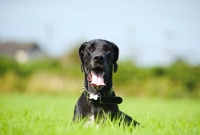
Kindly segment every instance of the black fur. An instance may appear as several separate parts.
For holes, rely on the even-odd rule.
[[[85,74],[84,81],[84,88],[90,93],[91,93],[104,96],[102,95],[113,88],[112,83],[113,85],[112,79],[112,75],[113,71],[116,72],[118,67],[117,62],[119,54],[119,49],[114,43],[104,40],[97,39],[99,40],[94,40],[87,42],[85,42],[80,46],[79,51],[79,55],[81,62],[81,69],[84,73]],[[78,100],[77,104],[75,105],[73,121],[77,121],[79,120],[86,119],[91,116],[94,116],[94,119],[99,118],[105,118],[104,115],[109,115],[112,120],[115,119],[119,119],[119,118],[123,121],[128,125],[132,124],[131,123],[135,126],[135,125],[140,124],[134,120],[129,116],[120,111],[117,104],[95,104],[89,101],[87,97],[83,92]],[[98,68],[104,71],[106,75],[106,78],[105,83],[107,85],[98,90],[90,85],[90,82],[88,81],[88,77],[91,71],[96,69]],[[108,96],[116,97],[114,91]]]

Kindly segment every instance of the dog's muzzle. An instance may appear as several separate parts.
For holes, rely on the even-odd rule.
[[[98,72],[95,71],[91,71],[91,75],[92,77],[90,85],[95,86],[105,86],[104,79],[103,77],[105,73],[103,72],[96,71]]]
[[[101,88],[105,86],[106,86],[107,74],[100,68],[96,68],[94,69],[90,71],[89,70],[89,74],[87,78],[87,79],[90,83],[91,87],[92,85],[93,87],[99,89],[97,88]]]

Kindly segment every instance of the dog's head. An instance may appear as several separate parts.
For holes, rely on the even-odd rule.
[[[99,40],[94,40],[87,42],[85,42],[80,46],[79,51],[79,56],[82,63],[81,66],[82,71],[84,71],[87,77],[87,81],[91,84],[90,85],[96,88],[102,87],[106,85],[109,78],[110,79],[112,76],[112,68],[114,64],[114,72],[117,72],[117,62],[119,53],[119,49],[118,48],[114,43],[104,40],[97,39]]]

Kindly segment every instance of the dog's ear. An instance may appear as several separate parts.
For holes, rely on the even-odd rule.
[[[116,73],[118,68],[117,62],[119,54],[119,50],[117,46],[117,44],[116,46],[113,42],[112,44],[114,52],[114,58],[113,62],[114,68],[114,73]]]
[[[84,49],[87,43],[88,42],[84,42],[79,48],[79,57],[81,61],[81,69],[82,73],[84,69],[84,64],[83,59]]]
[[[113,63],[114,67],[114,73],[116,73],[118,68],[118,64],[117,63]]]

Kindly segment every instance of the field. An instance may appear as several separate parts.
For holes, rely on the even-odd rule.
[[[65,134],[76,135],[80,134],[87,135],[103,135],[120,134],[118,135],[127,134],[140,134],[144,135],[155,134],[170,135],[174,134],[187,135],[194,135],[200,134],[200,100],[196,99],[175,99],[143,98],[139,98],[123,97],[124,101],[120,106],[119,104],[120,109],[127,113],[142,124],[142,126],[138,128],[133,129],[132,131],[128,128],[119,127],[114,124],[107,124],[107,126],[100,126],[97,130],[95,126],[87,127],[82,123],[75,125],[71,125],[71,120],[73,116],[73,111],[78,95],[58,94],[33,94],[20,93],[16,94],[0,94],[0,134],[3,135],[15,134],[16,135],[31,134],[29,135],[50,134],[54,135],[57,134]]]
[[[177,58],[174,62],[167,66],[143,67],[138,66],[132,59],[128,60],[118,60],[119,67],[117,73],[113,75],[114,88],[117,95],[123,97],[123,103],[119,105],[120,110],[131,116],[136,120],[141,123],[141,126],[136,128],[124,127],[111,123],[108,119],[103,126],[95,124],[88,127],[82,122],[75,124],[71,123],[73,115],[74,106],[80,94],[84,77],[84,75],[81,71],[80,66],[81,63],[78,56],[79,44],[67,54],[58,58],[50,58],[46,57],[42,59],[34,60],[21,64],[9,57],[0,55],[0,135],[31,135],[50,134],[54,135],[58,134],[83,135],[109,135],[113,134],[120,135],[128,134],[155,135],[171,135],[175,134],[186,135],[200,135],[200,65],[190,65],[183,59]]]

